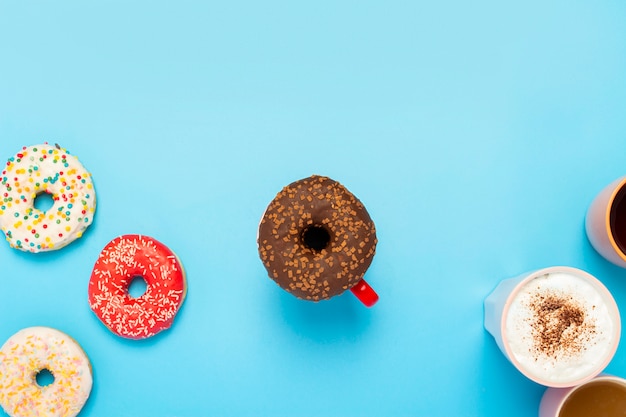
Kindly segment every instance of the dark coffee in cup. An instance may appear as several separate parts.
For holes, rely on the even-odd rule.
[[[626,268],[626,175],[610,183],[598,193],[589,206],[585,219],[585,229],[590,242],[597,252],[607,260],[620,267]]]
[[[617,245],[622,252],[626,255],[626,186],[622,186],[617,192],[613,201],[610,212],[610,227],[611,233]]]

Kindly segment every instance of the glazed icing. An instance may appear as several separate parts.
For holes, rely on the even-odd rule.
[[[109,242],[101,252],[94,266],[88,289],[89,303],[92,310],[105,325],[116,335],[132,339],[141,339],[150,337],[170,327],[185,298],[186,292],[186,284],[184,271],[178,259],[172,251],[163,244],[152,238],[140,235],[123,235]],[[145,293],[135,298],[127,292],[132,279],[139,276],[148,284]]]
[[[83,232],[92,222],[96,206],[96,196],[91,176],[75,156],[59,146],[43,144],[25,147],[8,161],[0,177],[0,227],[11,246],[24,251],[37,252],[59,249],[82,236]],[[49,193],[54,201],[53,207],[44,212],[34,207],[36,196],[42,193]]]
[[[69,336],[55,329],[44,327],[32,327],[21,330],[9,338],[0,350],[0,403],[7,414],[13,417],[40,416],[53,416],[72,417],[78,414],[89,397],[93,382],[90,362],[81,347]],[[43,369],[49,370],[54,377],[54,382],[46,386],[39,386],[36,381],[36,374]]]

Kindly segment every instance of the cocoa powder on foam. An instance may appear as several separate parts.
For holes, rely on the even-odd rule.
[[[533,350],[532,354],[536,361],[541,356],[555,359],[577,356],[581,354],[593,344],[596,331],[595,320],[586,315],[584,306],[570,295],[560,294],[556,291],[536,292],[531,298],[528,304],[532,314],[527,320],[532,328]]]

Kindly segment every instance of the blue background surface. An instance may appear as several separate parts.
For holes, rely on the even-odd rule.
[[[56,141],[78,156],[94,177],[99,203],[94,223],[82,239],[57,252],[33,255],[0,244],[0,341],[26,326],[55,326],[78,340],[92,360],[96,384],[81,416],[414,416],[535,416],[544,388],[526,379],[508,363],[482,325],[482,301],[500,280],[536,268],[560,264],[582,268],[602,279],[626,312],[626,271],[606,263],[590,246],[582,228],[585,210],[599,189],[626,172],[626,3],[620,0],[587,1],[465,2],[250,1],[210,2],[194,1],[0,1],[0,157],[5,160],[25,145]],[[364,308],[350,293],[317,304],[300,301],[279,289],[268,277],[258,257],[255,239],[258,222],[267,204],[284,185],[317,172],[340,181],[363,201],[377,226],[380,245],[366,278],[382,298],[373,309]],[[137,232],[160,239],[179,255],[187,271],[189,295],[171,330],[145,341],[127,341],[111,334],[88,308],[87,283],[98,253],[113,237]],[[623,342],[607,371],[626,377],[626,349]]]

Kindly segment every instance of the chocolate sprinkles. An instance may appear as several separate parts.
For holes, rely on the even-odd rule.
[[[331,298],[356,285],[365,273],[372,261],[377,242],[374,224],[362,203],[341,184],[327,177],[311,176],[288,185],[281,190],[267,208],[259,227],[258,247],[260,257],[270,276],[281,287],[299,298],[315,301]]]

